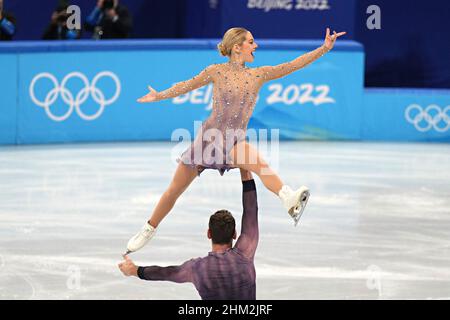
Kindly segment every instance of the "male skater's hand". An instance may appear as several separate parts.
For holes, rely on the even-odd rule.
[[[241,180],[244,181],[253,179],[252,174],[251,172],[240,168]]]
[[[124,255],[123,254],[124,262],[118,264],[119,269],[120,269],[125,276],[136,276],[137,278],[137,272],[138,268],[128,256]]]

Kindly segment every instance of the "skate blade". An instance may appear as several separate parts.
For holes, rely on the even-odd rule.
[[[309,191],[306,191],[301,195],[300,200],[298,205],[290,209],[289,212],[294,220],[294,226],[298,226],[297,225],[302,215],[308,201],[310,195]]]
[[[126,253],[123,254],[123,256],[127,256],[129,254],[133,252],[129,250],[127,250]]]

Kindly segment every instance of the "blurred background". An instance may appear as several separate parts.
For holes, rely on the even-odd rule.
[[[264,9],[277,1],[174,0],[170,1],[148,0],[120,0],[120,4],[127,8],[132,18],[132,27],[128,34],[129,38],[148,39],[220,38],[227,29],[234,26],[243,26],[252,31],[256,39],[323,39],[325,26],[347,31],[346,39],[361,42],[365,48],[365,85],[369,87],[409,87],[450,88],[450,42],[446,40],[449,12],[448,0],[434,0],[427,3],[422,1],[355,0],[341,1],[332,0],[324,1],[281,1],[288,9],[281,8]],[[81,9],[83,22],[96,6],[96,0],[61,1],[52,0],[32,1],[4,0],[4,10],[13,14],[17,22],[17,28],[13,40],[41,40],[55,10],[69,4],[78,5]],[[370,5],[377,5],[381,8],[382,29],[369,30],[366,25],[367,9]],[[91,38],[92,34],[84,29],[81,34],[82,40]],[[297,4],[303,5],[305,9],[294,10]]]

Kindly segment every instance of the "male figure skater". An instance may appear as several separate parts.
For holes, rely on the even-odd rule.
[[[228,210],[219,210],[210,217],[207,236],[212,242],[212,250],[206,257],[193,259],[185,262],[181,265],[164,267],[157,266],[137,267],[128,256],[124,255],[125,261],[118,265],[125,276],[135,276],[145,280],[164,280],[179,283],[192,282],[203,300],[256,300],[256,276],[254,264],[254,257],[259,238],[257,197],[255,183],[250,172],[241,169],[241,178],[243,186],[243,192],[242,197],[243,209],[241,233],[233,248],[233,239],[236,239],[235,220]]]

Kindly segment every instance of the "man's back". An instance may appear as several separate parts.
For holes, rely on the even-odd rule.
[[[232,248],[222,253],[210,252],[208,256],[194,260],[193,267],[193,282],[200,295],[203,300],[215,300],[219,299],[224,300],[252,300],[256,299],[256,284],[255,286],[256,274],[253,260],[246,257],[236,248]]]

